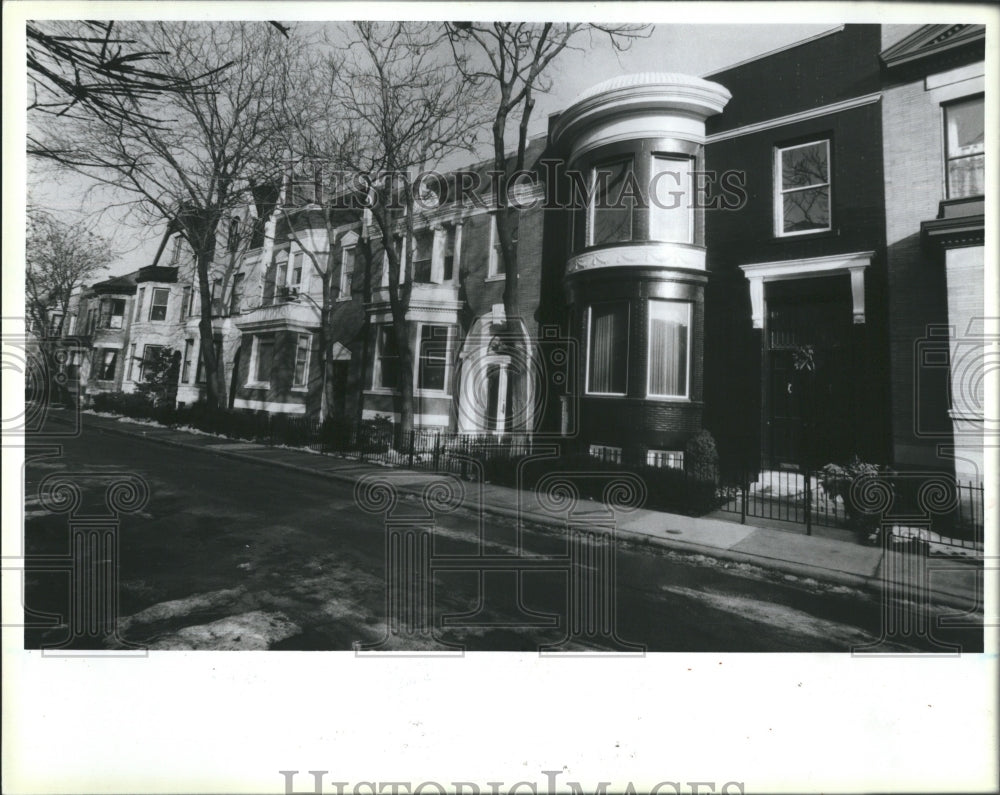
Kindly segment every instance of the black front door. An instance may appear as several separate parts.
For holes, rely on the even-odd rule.
[[[765,330],[765,380],[764,384],[765,456],[773,466],[815,467],[850,456],[853,435],[850,424],[851,390],[856,379],[852,365],[851,340],[852,309],[849,278],[845,275],[768,284],[767,293],[767,326]]]

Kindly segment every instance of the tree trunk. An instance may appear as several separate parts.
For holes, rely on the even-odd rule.
[[[206,385],[206,402],[209,409],[220,409],[225,407],[222,397],[225,392],[224,387],[220,392],[220,385],[218,361],[215,350],[213,331],[211,290],[209,280],[209,269],[214,258],[214,231],[210,239],[197,247],[196,260],[201,308],[199,326],[201,346],[201,355],[205,371]]]

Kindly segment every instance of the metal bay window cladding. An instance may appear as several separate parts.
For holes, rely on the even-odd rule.
[[[642,240],[690,244],[694,243],[694,180],[695,160],[692,143],[674,142],[669,151],[650,151],[650,142],[636,142],[629,147],[638,151],[608,157],[586,168],[583,184],[577,183],[577,209],[574,220],[574,250],[597,246]]]

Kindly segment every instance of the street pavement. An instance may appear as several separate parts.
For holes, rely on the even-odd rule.
[[[886,597],[886,582],[913,563],[877,548],[711,519],[698,519],[638,509],[615,515],[614,587],[604,592],[607,601],[575,614],[572,605],[580,582],[571,571],[610,571],[592,546],[569,567],[568,528],[605,518],[600,503],[577,505],[573,517],[556,515],[533,495],[489,484],[465,484],[461,508],[435,517],[432,542],[435,566],[426,616],[400,612],[399,593],[388,586],[387,515],[360,510],[354,487],[363,478],[393,482],[404,514],[437,474],[375,467],[355,460],[242,442],[85,414],[81,436],[36,440],[62,444],[59,456],[28,460],[26,486],[26,534],[29,552],[52,554],[65,540],[66,519],[40,511],[33,490],[50,471],[136,474],[150,484],[150,503],[139,516],[122,518],[119,639],[156,648],[240,648],[367,649],[402,651],[506,650],[613,651],[882,651],[890,653],[982,649],[973,566],[951,566],[946,581],[927,560],[931,590],[907,589],[908,608],[920,612],[905,637],[883,631],[895,601]],[[28,607],[61,614],[66,590],[52,585],[55,575],[29,574]],[[521,561],[515,570],[472,571],[462,560],[484,555]],[[25,631],[29,648],[55,642],[63,629],[53,627]]]

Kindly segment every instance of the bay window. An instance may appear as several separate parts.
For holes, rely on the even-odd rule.
[[[647,366],[647,395],[653,397],[687,397],[688,387],[690,304],[685,302],[658,300],[650,300],[649,305],[649,350]]]
[[[776,149],[775,171],[775,235],[788,236],[827,230],[831,229],[830,196],[830,150],[828,139]]]
[[[251,356],[250,379],[248,386],[257,386],[263,388],[269,387],[273,361],[275,339],[273,335],[257,335],[253,337]]]
[[[591,394],[625,394],[627,384],[629,308],[627,301],[594,304],[588,311],[588,340],[586,390]]]
[[[984,195],[985,171],[984,138],[984,97],[970,98],[944,106],[946,145],[946,176],[947,198],[952,199]]]
[[[169,296],[170,292],[168,288],[154,288],[152,291],[152,299],[150,309],[149,320],[153,322],[165,321],[166,319]]]

